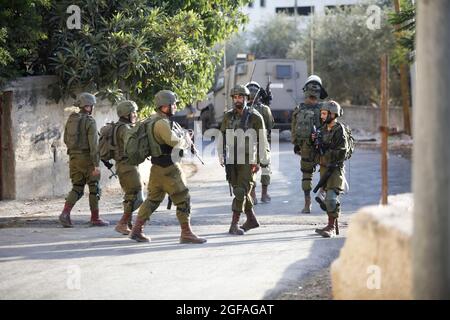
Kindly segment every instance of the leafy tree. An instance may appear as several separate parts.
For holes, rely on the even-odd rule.
[[[366,13],[367,6],[361,5],[344,8],[338,8],[323,16],[315,18],[314,31],[314,72],[321,76],[331,97],[340,101],[346,101],[350,103],[364,105],[379,101],[380,58],[383,53],[393,53],[395,42],[392,25],[386,23],[387,7],[383,7],[380,28],[374,30],[367,28],[366,24],[368,17]],[[310,31],[302,34],[301,39],[291,45],[287,57],[307,60],[310,66]],[[392,97],[399,97],[398,73],[392,67],[390,76]]]
[[[263,23],[252,32],[251,37],[252,37],[250,47],[251,52],[255,54],[256,58],[285,58],[289,49],[290,44],[298,40],[299,32],[294,19],[282,14],[277,14]]]
[[[394,61],[398,64],[412,61],[413,53],[415,49],[415,21],[416,9],[415,4],[412,3],[411,0],[401,0],[400,3],[400,13],[394,13],[389,14],[389,22],[394,26],[398,26],[398,30],[396,30],[397,38],[397,43],[398,45],[394,57]]]
[[[43,24],[42,14],[50,7],[50,0],[4,0],[0,2],[0,86],[4,84],[7,80],[17,76],[22,76],[36,74],[40,74],[45,72],[45,68],[40,62],[40,42],[47,38]]]
[[[237,30],[238,26],[246,21],[246,17],[239,12],[239,7],[247,1],[236,0],[194,1],[149,1],[145,0],[99,1],[85,0],[77,2],[81,9],[82,26],[81,30],[68,30],[65,25],[68,15],[63,13],[72,0],[64,0],[53,4],[52,13],[49,18],[52,25],[51,47],[55,48],[51,61],[52,70],[61,78],[59,92],[72,92],[76,88],[86,88],[93,87],[103,94],[118,97],[122,91],[126,97],[136,100],[139,104],[152,105],[154,93],[163,88],[172,89],[177,93],[181,101],[187,103],[195,99],[202,98],[212,83],[215,65],[214,60],[220,59],[220,53],[213,50],[214,45]]]

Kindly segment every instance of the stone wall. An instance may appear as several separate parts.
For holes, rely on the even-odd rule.
[[[369,106],[347,106],[343,105],[344,113],[342,120],[349,125],[352,129],[356,131],[360,130],[369,133],[378,133],[381,122],[381,109]],[[388,119],[389,119],[389,128],[395,128],[399,131],[403,130],[403,112],[401,107],[390,107]]]
[[[73,105],[74,99],[57,102],[49,96],[49,86],[57,80],[51,76],[39,76],[18,79],[2,91],[12,91],[11,125],[14,155],[15,199],[30,199],[65,195],[71,188],[69,173],[67,150],[63,141],[64,125],[71,112],[77,110]],[[94,113],[98,129],[107,122],[117,120],[116,111],[109,101],[98,101]],[[102,189],[115,188],[120,188],[117,178],[109,179],[110,173],[101,163],[102,173],[101,183]]]
[[[403,194],[389,197],[389,206],[372,206],[362,208],[351,218],[345,244],[341,251],[338,259],[334,261],[331,267],[332,287],[333,299],[412,299],[412,247],[411,243],[413,226],[412,212],[413,208],[413,199],[412,194]]]

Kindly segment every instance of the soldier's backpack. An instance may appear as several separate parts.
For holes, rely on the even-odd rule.
[[[89,149],[89,147],[85,130],[84,130],[86,125],[87,117],[80,113],[72,113],[69,117],[65,127],[64,138],[64,142],[66,145],[68,150],[80,150]]]
[[[152,131],[155,122],[161,118],[157,117],[153,117],[153,116],[143,121],[138,123],[134,127],[127,131],[125,136],[124,149],[124,155],[128,164],[133,165],[138,165],[146,160],[149,156],[159,156],[162,154],[160,146],[156,141],[153,134],[149,135],[148,130]]]
[[[343,130],[346,142],[346,147],[345,160],[346,160],[350,159],[354,151],[355,145],[355,141],[353,135],[352,137],[352,132],[349,126],[342,122],[339,122],[343,128]]]
[[[296,122],[296,138],[301,141],[302,140],[309,140],[313,131],[313,127],[318,119],[320,119],[320,111],[318,108],[316,111],[311,108],[301,106],[297,113]]]
[[[122,124],[111,122],[103,126],[100,130],[99,146],[99,151],[100,159],[104,161],[108,161],[112,159],[118,161],[119,155],[119,149],[118,151],[119,146],[117,142],[117,131]]]

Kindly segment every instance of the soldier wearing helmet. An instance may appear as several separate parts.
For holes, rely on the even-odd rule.
[[[333,100],[322,103],[321,108],[321,121],[323,125],[321,129],[322,145],[323,154],[320,157],[320,176],[323,177],[329,170],[333,171],[323,187],[325,194],[325,198],[318,200],[327,212],[328,218],[328,223],[326,227],[320,229],[316,229],[316,232],[324,237],[333,237],[338,231],[337,222],[341,211],[341,207],[339,199],[339,195],[343,192],[345,184],[345,179],[344,164],[347,147],[346,131],[343,126],[337,119],[343,114],[341,106]],[[312,138],[313,140],[318,137],[313,133]]]
[[[311,200],[312,180],[318,161],[318,155],[315,151],[311,138],[311,134],[315,128],[320,128],[321,124],[320,119],[320,100],[326,98],[328,95],[322,84],[322,80],[316,75],[311,75],[304,84],[303,89],[305,101],[296,107],[292,115],[291,132],[291,140],[294,145],[294,152],[302,157],[300,164],[302,175],[302,189],[304,193],[305,203],[302,213],[311,213],[311,208],[312,204]]]
[[[64,142],[67,147],[67,151],[69,158],[70,177],[72,182],[72,188],[67,196],[63,211],[59,216],[59,220],[63,227],[73,227],[70,216],[72,208],[83,195],[86,183],[89,188],[89,204],[91,212],[90,226],[106,226],[110,223],[99,218],[99,201],[101,193],[99,184],[100,176],[98,145],[98,136],[96,122],[92,115],[96,99],[94,95],[84,92],[79,95],[76,101],[75,105],[79,107],[79,112],[73,112],[69,117],[66,123],[64,133]]]
[[[221,124],[220,129],[223,139],[223,144],[219,144],[219,157],[221,165],[226,167],[227,179],[233,190],[234,198],[232,204],[232,221],[229,229],[229,233],[235,235],[242,235],[248,230],[259,227],[253,207],[253,201],[250,193],[254,184],[254,175],[259,170],[259,166],[268,166],[270,161],[270,153],[264,120],[260,113],[254,109],[249,107],[248,100],[250,93],[249,89],[245,86],[241,85],[237,85],[229,92],[232,98],[233,108],[224,114],[224,118]],[[243,211],[246,216],[246,220],[242,226],[238,226],[240,216]]]
[[[124,212],[120,220],[117,224],[115,228],[116,231],[124,235],[129,235],[132,227],[131,221],[133,212],[138,209],[143,202],[142,187],[141,177],[139,173],[138,166],[128,164],[124,152],[125,137],[128,131],[136,125],[138,107],[135,101],[127,100],[125,101],[121,101],[117,106],[117,114],[119,118],[118,122],[116,123],[115,138],[118,147],[115,159],[116,172],[119,178],[120,185],[125,194],[124,196],[123,207]]]
[[[249,98],[248,105],[258,111],[262,115],[267,132],[267,138],[270,147],[271,137],[271,131],[274,125],[274,119],[270,107],[262,103],[262,96],[265,95],[265,91],[256,81],[252,81],[246,84],[246,86],[250,92]],[[261,180],[262,189],[261,200],[263,203],[267,203],[271,201],[271,197],[268,193],[268,187],[270,183],[270,166],[261,168]],[[255,204],[257,203],[256,190],[256,181],[255,184],[251,191],[251,195]]]
[[[156,143],[161,155],[151,157],[152,165],[148,185],[148,196],[139,209],[137,218],[130,234],[130,238],[138,242],[149,242],[150,240],[143,232],[143,228],[147,220],[149,220],[151,215],[159,206],[167,193],[176,207],[176,215],[181,227],[180,243],[194,243],[198,244],[205,243],[206,239],[200,238],[192,232],[190,222],[190,214],[191,208],[189,192],[184,174],[182,168],[178,162],[174,162],[173,154],[179,154],[180,149],[184,149],[188,147],[190,142],[176,135],[172,128],[172,123],[170,119],[176,111],[178,99],[176,94],[169,90],[161,90],[155,96],[156,113],[146,120],[147,136],[151,143]]]

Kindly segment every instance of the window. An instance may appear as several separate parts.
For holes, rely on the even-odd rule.
[[[266,3],[265,4],[265,0],[260,0],[260,7],[265,7]]]
[[[313,7],[311,6],[304,6],[302,7],[297,7],[297,15],[303,16],[307,16],[311,14],[313,10]],[[294,15],[295,9],[295,7],[279,7],[275,9],[275,10],[277,14],[280,13],[286,14],[291,16]]]
[[[276,65],[276,78],[279,79],[291,79],[292,77],[292,66],[290,65]]]
[[[249,3],[248,6],[249,8],[253,8],[254,3],[253,2],[253,1]]]
[[[245,64],[241,63],[236,66],[236,74],[239,75],[243,75],[247,73],[247,64]]]

